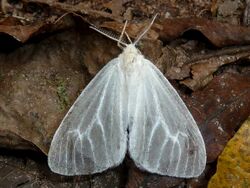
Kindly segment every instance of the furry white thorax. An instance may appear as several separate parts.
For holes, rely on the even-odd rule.
[[[121,59],[122,67],[127,70],[130,70],[138,66],[140,66],[141,63],[143,63],[142,60],[144,57],[141,53],[135,46],[134,44],[130,44],[124,48],[123,53],[122,53],[117,57],[120,59]]]

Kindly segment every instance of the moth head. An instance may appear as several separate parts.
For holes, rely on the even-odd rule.
[[[136,48],[134,44],[130,44],[128,45],[123,49],[123,53],[120,54],[119,57],[126,66],[131,65],[131,62],[133,65],[133,62],[137,62],[138,59],[142,56],[140,51]]]
[[[136,48],[134,44],[129,44],[123,49],[123,53],[126,55],[124,56],[129,55],[135,56],[142,53]]]

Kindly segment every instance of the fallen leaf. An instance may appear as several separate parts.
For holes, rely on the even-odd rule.
[[[0,95],[0,143],[2,147],[39,150],[46,154],[48,150],[53,135],[67,111],[84,87],[99,70],[111,59],[115,57],[120,53],[115,43],[96,33],[87,29],[88,25],[81,22],[77,27],[84,28],[84,32],[79,33],[74,30],[60,33],[56,33],[52,36],[24,45],[20,48],[7,54],[0,54],[0,86],[1,90]],[[196,90],[189,95],[184,88],[179,86],[177,82],[170,80],[185,101],[195,118],[204,137],[208,153],[208,162],[214,162],[230,138],[234,135],[234,131],[249,113],[249,74],[240,73],[236,71],[240,65],[228,72],[223,72],[225,67],[244,59],[248,60],[247,52],[233,53],[224,55],[232,60],[218,61],[223,55],[197,58],[194,54],[182,49],[182,46],[173,47],[168,45],[163,49],[162,41],[157,41],[158,31],[162,29],[162,23],[156,21],[147,38],[152,41],[141,42],[140,48],[145,56],[150,59],[171,79],[187,79],[192,78],[197,82],[185,85]],[[65,12],[73,12],[80,13],[85,21],[94,21],[99,25],[120,33],[123,19],[110,14],[103,6],[103,2],[97,0],[94,4],[90,1],[82,2],[63,2],[36,0],[29,1],[23,0],[24,4],[32,3],[48,5],[48,10],[61,14]],[[139,186],[157,187],[176,186],[185,186],[186,182],[182,179],[154,175],[143,172],[136,168],[131,169],[133,165],[128,165],[129,177],[124,171],[121,180],[118,174],[112,172],[110,176],[96,175],[90,185],[96,187],[110,187],[109,182],[113,182],[118,187],[125,182],[122,179],[128,178],[128,187]],[[135,38],[148,23],[155,10],[161,11],[161,17],[171,17],[172,13],[176,15],[189,15],[191,4],[182,1],[182,6],[187,7],[183,12],[178,12],[179,8],[173,2],[169,12],[164,3],[146,2],[136,2],[139,8],[136,9],[132,1],[127,2],[124,8],[128,5],[132,7],[128,17],[136,18],[129,25],[129,35]],[[195,17],[193,22],[185,19],[187,25],[193,23],[196,30],[200,29],[210,36],[215,30],[215,36],[211,37],[210,41],[217,42],[217,38],[222,37],[218,45],[236,44],[249,41],[246,35],[242,34],[229,40],[223,29],[230,29],[230,24],[226,27],[222,23],[215,22],[216,27],[208,29],[214,24],[207,24],[207,19],[201,19],[205,24],[195,22]],[[196,184],[206,186],[206,171],[202,176],[193,180]],[[180,27],[180,34],[174,33],[178,37],[189,28]],[[176,60],[176,64],[168,65],[166,61],[170,59]],[[180,24],[177,19],[172,19],[172,26]],[[30,36],[42,33],[43,29],[39,30]],[[165,36],[173,30],[164,31]],[[191,5],[197,4],[201,1],[194,1]],[[194,8],[196,12],[202,6]],[[48,33],[49,29],[45,29],[44,33]],[[214,49],[215,54],[220,50]],[[157,61],[159,57],[162,57],[161,61]],[[189,185],[195,185],[191,181]],[[170,72],[168,67],[173,68]],[[230,30],[231,34],[235,33]]]
[[[103,6],[109,9],[110,10],[111,10],[112,15],[116,17],[121,17],[122,14],[124,10],[123,3],[124,3],[123,0],[113,0],[111,1],[107,2],[109,3],[104,3],[104,5]]]
[[[22,0],[23,3],[26,4],[30,3],[47,5],[52,11],[50,12],[56,12],[59,10],[63,12],[68,12],[81,13],[88,17],[97,18],[106,18],[118,21],[119,22],[123,21],[122,16],[117,16],[118,12],[114,14],[112,9],[118,6],[118,10],[121,10],[121,3],[125,9],[123,10],[132,9],[132,14],[136,17],[142,17],[147,16],[147,18],[152,17],[156,12],[160,14],[165,17],[169,15],[172,17],[177,17],[175,16],[183,17],[199,15],[206,15],[204,10],[208,10],[210,7],[210,2],[204,1],[203,2],[196,0],[191,1],[193,2],[167,1],[160,1],[154,0],[146,2],[142,0],[137,1],[125,0],[112,1],[113,4],[104,2],[100,0],[93,1],[89,0],[85,0],[84,2],[80,1],[55,1],[33,0]],[[111,9],[113,13],[111,13],[107,8]],[[114,5],[117,3],[119,5]]]
[[[201,32],[211,43],[217,47],[229,46],[230,45],[235,45],[250,44],[250,28],[237,25],[234,25],[225,23],[221,23],[217,21],[213,21],[203,18],[197,18],[193,17],[191,18],[182,18],[168,19],[164,19],[161,24],[162,26],[160,33],[160,39],[164,41],[169,41],[177,38],[181,36],[185,32],[189,30],[195,30]]]
[[[11,144],[15,148],[22,147],[10,139],[7,139],[11,134],[16,138],[26,140],[28,144],[22,145],[23,142],[18,143],[25,147],[29,145],[27,149],[33,148],[37,149],[34,145],[41,149],[44,153],[48,152],[49,146],[54,133],[63,117],[80,92],[89,81],[92,75],[96,74],[104,64],[108,62],[114,53],[118,53],[118,49],[113,42],[114,49],[107,53],[106,49],[111,49],[110,44],[112,41],[94,35],[85,35],[72,31],[68,31],[39,42],[24,46],[8,54],[0,54],[0,86],[1,90],[0,95],[0,134],[2,138],[6,136],[0,146],[9,148]],[[98,39],[106,40],[106,42],[102,42]],[[100,47],[103,45],[108,45],[108,47]]]
[[[228,66],[234,64],[239,64],[243,61],[246,61],[250,59],[250,46],[242,46],[223,48],[224,49],[211,50],[205,53],[201,51],[197,45],[192,46],[192,50],[186,49],[180,46],[173,47],[169,45],[159,48],[151,45],[155,52],[158,52],[158,56],[155,57],[153,62],[155,62],[158,67],[165,75],[169,79],[178,80],[189,88],[194,91],[204,88],[214,77],[215,73],[220,70],[223,66]],[[141,48],[145,48],[143,45]]]
[[[250,59],[250,51],[249,53],[250,46],[246,46],[242,47],[238,47],[236,48],[234,47],[225,49],[217,50],[215,53],[211,52],[207,54],[202,58],[195,60],[195,56],[189,59],[189,64],[187,61],[183,67],[183,71],[189,69],[188,74],[191,70],[191,74],[190,78],[187,78],[184,80],[180,82],[188,87],[193,90],[196,90],[202,88],[208,84],[213,78],[214,77],[214,73],[219,70],[219,68],[228,64],[236,63],[240,63],[241,61],[239,60],[243,60]]]
[[[0,32],[3,33],[7,34],[13,37],[17,40],[21,42],[26,42],[31,36],[33,34],[39,30],[40,29],[41,29],[44,24],[45,23],[38,23],[34,25],[23,25],[18,21],[20,20],[10,17],[9,17],[5,19],[0,23]]]
[[[186,95],[182,95],[182,97],[188,106],[192,113],[202,133],[205,142],[207,153],[207,160],[209,163],[215,161],[224,148],[229,139],[235,134],[235,130],[237,130],[243,121],[249,116],[250,112],[250,102],[249,98],[250,94],[250,80],[249,71],[245,73],[238,73],[233,69],[229,69],[223,73],[214,77],[212,81],[203,89],[192,93],[191,97],[189,99]]]
[[[51,18],[50,22],[42,21],[41,21],[34,23],[28,24],[30,23],[25,24],[21,23],[19,19],[11,17],[8,17],[0,21],[0,33],[3,33],[11,36],[18,41],[24,43],[29,39],[42,33],[47,32],[49,32],[48,33],[53,31],[65,29],[71,27],[73,24],[72,20],[68,19],[63,19],[65,20],[60,22],[56,24],[55,25],[56,18]]]
[[[71,13],[82,14],[87,15],[87,17],[98,18],[107,18],[115,20],[119,22],[120,20],[121,22],[121,17],[118,17],[114,15],[109,13],[102,10],[100,10],[105,8],[105,7],[103,2],[96,2],[89,1],[79,2],[77,3],[69,1],[65,3],[63,2],[52,1],[36,0],[22,0],[24,4],[28,4],[30,3],[47,5],[53,12],[57,12],[58,11],[62,12],[63,14],[67,13]],[[88,19],[86,19],[86,16],[82,16],[82,18],[86,21],[88,21]]]
[[[209,180],[208,188],[212,188],[216,187],[220,188],[226,187],[230,187],[245,188],[250,187],[250,130],[250,116],[240,128],[231,140],[227,144],[225,148],[219,157],[218,161],[216,174]]]

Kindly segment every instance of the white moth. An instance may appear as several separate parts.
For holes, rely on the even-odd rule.
[[[92,28],[125,46],[122,53],[116,58],[112,60],[102,69],[82,92],[70,109],[62,121],[53,138],[48,156],[48,162],[50,169],[54,172],[64,175],[83,175],[97,173],[101,172],[109,168],[117,166],[122,162],[128,149],[130,156],[138,167],[149,172],[164,175],[187,178],[199,176],[203,172],[206,162],[206,154],[204,142],[200,132],[191,114],[178,94],[161,72],[157,69],[155,65],[145,58],[135,46],[142,37],[150,28],[155,18],[154,18],[150,25],[134,43],[126,44],[120,40],[125,32],[130,42],[131,41],[125,31],[126,23],[124,27],[120,39],[110,36],[96,28]]]

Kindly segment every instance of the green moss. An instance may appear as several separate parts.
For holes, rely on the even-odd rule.
[[[57,88],[57,93],[59,100],[60,105],[60,109],[62,110],[66,109],[69,105],[69,101],[66,89],[66,85],[64,81],[62,79],[58,79]]]

